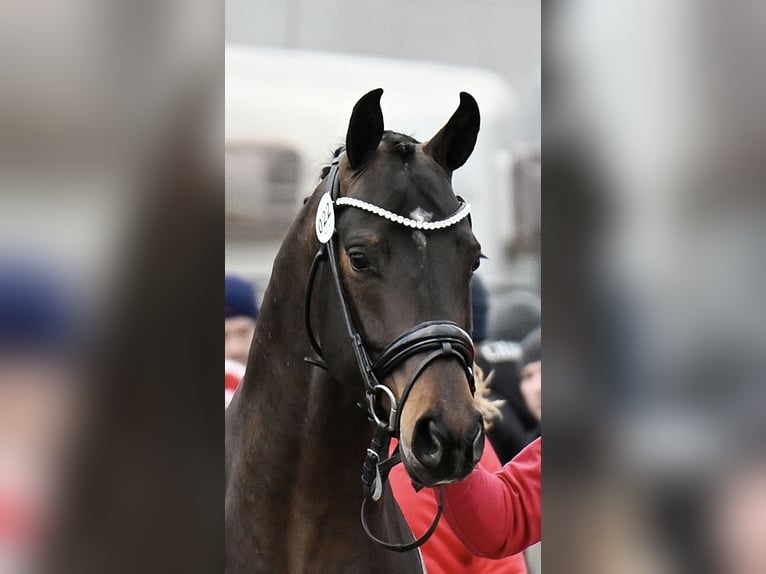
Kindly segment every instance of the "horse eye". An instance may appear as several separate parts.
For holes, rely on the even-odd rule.
[[[353,252],[348,254],[351,264],[352,268],[356,271],[363,271],[369,269],[370,265],[369,259],[362,253],[357,252]]]

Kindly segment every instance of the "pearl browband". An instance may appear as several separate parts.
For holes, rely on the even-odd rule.
[[[396,223],[415,229],[422,230],[436,230],[450,227],[461,221],[468,216],[471,210],[471,205],[461,200],[459,208],[454,214],[447,218],[439,221],[419,221],[399,215],[373,204],[358,199],[347,197],[341,197],[335,200],[335,205],[338,207],[346,206],[353,207],[363,210]]]

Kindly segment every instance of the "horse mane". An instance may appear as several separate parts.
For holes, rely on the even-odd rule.
[[[344,151],[345,147],[344,145],[339,145],[333,152],[330,161],[327,165],[323,166],[320,175],[320,181],[324,180],[330,172],[332,160],[336,159],[340,154]]]
[[[391,131],[385,131],[382,140],[384,143],[388,144],[390,148],[399,154],[402,160],[406,160],[412,157],[415,152],[415,147],[419,142],[411,136]]]

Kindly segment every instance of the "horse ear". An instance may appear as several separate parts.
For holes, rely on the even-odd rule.
[[[449,174],[465,163],[474,149],[480,125],[480,115],[477,102],[471,95],[465,92],[461,92],[459,106],[447,123],[424,147],[424,151],[435,159]]]
[[[380,105],[380,99],[384,89],[378,88],[367,93],[357,102],[353,109],[346,137],[346,151],[351,167],[355,169],[361,166],[377,148],[382,138],[384,129],[382,112]]]

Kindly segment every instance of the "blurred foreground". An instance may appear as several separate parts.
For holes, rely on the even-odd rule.
[[[554,572],[668,572],[753,574],[766,571],[763,503],[766,498],[766,385],[766,260],[766,195],[764,191],[766,136],[763,5],[759,3],[642,3],[630,6],[584,0],[550,10],[546,38],[550,51],[545,70],[544,283],[547,370],[544,502],[546,547],[558,549],[543,563]]]
[[[219,370],[191,361],[213,348],[217,367],[220,347],[222,164],[217,117],[221,117],[222,83],[216,68],[222,64],[222,12],[195,2],[77,2],[0,2],[0,68],[4,79],[0,88],[0,573],[51,572],[208,572],[220,569],[220,479],[222,434],[219,388],[205,381],[220,380]]]

